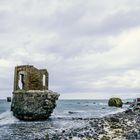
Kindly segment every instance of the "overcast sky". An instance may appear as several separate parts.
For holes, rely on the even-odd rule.
[[[49,72],[49,88],[52,90],[60,93],[62,98],[107,98],[115,96],[123,97],[124,98],[140,96],[140,0],[60,0],[0,0],[0,98],[4,98],[11,95],[13,88],[13,78],[14,68],[16,65],[31,64],[38,68],[47,68]]]

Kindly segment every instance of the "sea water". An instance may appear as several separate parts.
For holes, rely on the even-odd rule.
[[[126,109],[128,107],[126,106],[122,107],[124,108],[108,107],[107,100],[61,100],[57,101],[57,106],[51,116],[47,121],[30,121],[32,122],[26,121],[21,121],[16,118],[13,116],[11,111],[10,110],[10,103],[5,100],[0,100],[0,140],[23,140],[44,139],[46,134],[49,133],[55,133],[55,131],[59,131],[59,130],[75,128],[80,127],[84,127],[84,126],[87,121],[83,121],[85,120],[97,118],[102,117],[106,115],[115,113],[120,112]]]

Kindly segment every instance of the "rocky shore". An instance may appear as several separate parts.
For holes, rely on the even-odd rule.
[[[54,132],[46,134],[46,140],[140,140],[140,106],[133,106],[135,107],[130,107],[125,111],[120,113],[109,115],[105,117],[101,118],[88,118],[84,119],[80,118],[73,118],[73,121],[80,121],[85,123],[84,127],[79,127],[71,129],[67,129],[57,130]]]

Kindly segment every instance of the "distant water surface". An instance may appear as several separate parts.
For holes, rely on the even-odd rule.
[[[88,120],[88,118],[95,118],[102,117],[106,115],[115,113],[120,112],[126,109],[129,106],[124,106],[123,108],[109,107],[108,108],[107,101],[108,100],[61,100],[57,101],[57,106],[54,111],[51,117],[46,121],[39,121],[29,122],[21,121],[13,117],[12,113],[10,110],[10,103],[5,100],[0,100],[0,140],[24,140],[31,139],[29,140],[38,139],[43,139],[47,133],[53,133],[57,130],[58,131],[67,128],[69,129],[75,127],[81,127],[85,125],[86,121],[82,121],[84,120]]]

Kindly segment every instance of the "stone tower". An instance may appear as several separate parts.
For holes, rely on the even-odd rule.
[[[48,73],[47,69],[38,69],[31,65],[21,65],[23,66],[19,66],[15,67],[14,80],[14,91],[19,90],[26,90],[24,91],[29,90],[48,90]]]
[[[21,65],[23,66],[19,66],[15,67],[14,80],[14,86],[12,102],[11,107],[11,111],[13,111],[13,115],[19,119],[24,120],[43,120],[48,118],[51,114],[56,106],[56,100],[58,100],[59,94],[50,90],[48,90],[48,71],[45,69],[38,69],[31,65]]]

